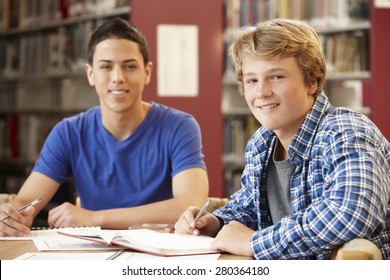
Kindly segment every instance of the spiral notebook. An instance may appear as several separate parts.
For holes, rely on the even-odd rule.
[[[29,235],[21,236],[11,236],[1,237],[0,235],[0,240],[11,240],[9,241],[16,240],[14,241],[23,240],[33,240],[34,236],[39,239],[40,238],[44,236],[56,235],[57,231],[59,230],[58,228],[42,227],[32,227],[31,230],[30,228],[31,232]],[[75,227],[81,229],[83,229],[82,228],[94,230],[98,230],[101,228],[99,227]],[[65,227],[65,229],[68,229],[72,227],[70,227]]]

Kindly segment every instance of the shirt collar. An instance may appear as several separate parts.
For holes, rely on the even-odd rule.
[[[289,158],[294,162],[297,156],[300,158],[308,158],[312,147],[315,136],[321,121],[323,117],[326,113],[332,106],[329,101],[325,93],[321,92],[314,103],[313,106],[307,115],[299,130],[297,132],[290,144],[288,154],[289,152]]]

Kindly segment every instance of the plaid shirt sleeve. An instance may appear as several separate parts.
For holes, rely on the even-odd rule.
[[[233,220],[237,221],[251,228],[257,228],[258,222],[258,218],[256,209],[254,206],[252,191],[253,189],[250,184],[247,180],[248,174],[247,168],[245,168],[242,175],[241,180],[241,189],[233,194],[230,198],[229,203],[222,208],[217,209],[213,214],[221,218],[224,222],[226,224]]]

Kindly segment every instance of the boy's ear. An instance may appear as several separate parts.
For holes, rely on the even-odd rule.
[[[152,62],[148,62],[145,67],[145,85],[148,85],[150,82],[151,77],[153,68],[153,64]]]
[[[308,91],[309,95],[315,95],[315,94],[317,90],[318,86],[317,82],[314,82],[310,84],[308,88]]]
[[[92,67],[91,65],[87,63],[85,66],[85,69],[89,84],[91,85],[89,86],[95,86],[95,83],[93,74]]]

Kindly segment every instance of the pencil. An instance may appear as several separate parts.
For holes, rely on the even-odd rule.
[[[17,210],[19,212],[20,212],[31,206],[34,206],[35,205],[41,201],[41,198],[38,198],[33,201],[25,205]],[[0,220],[0,222],[2,222],[6,220],[11,216],[9,215],[7,215],[7,216]]]

